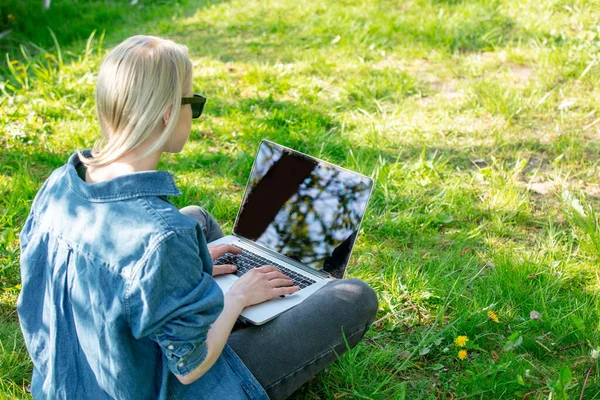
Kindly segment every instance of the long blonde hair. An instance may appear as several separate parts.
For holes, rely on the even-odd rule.
[[[189,86],[192,75],[192,67],[187,47],[168,40],[153,36],[136,35],[127,39],[114,48],[105,58],[100,68],[96,89],[96,110],[102,136],[95,144],[92,151],[92,158],[87,158],[80,152],[79,157],[83,163],[89,166],[102,166],[116,160],[140,146],[163,122],[163,118],[169,107],[172,107],[169,120],[155,143],[137,158],[142,158],[162,148],[169,138],[178,122],[183,88]]]

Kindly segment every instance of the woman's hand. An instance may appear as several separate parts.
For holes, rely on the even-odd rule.
[[[293,293],[301,289],[297,286],[293,286],[293,281],[287,276],[273,266],[268,265],[252,269],[235,282],[227,294],[234,295],[240,298],[245,308],[252,305],[261,303],[274,297]]]
[[[213,262],[218,258],[224,254],[229,253],[236,254],[240,254],[243,252],[238,248],[228,244],[222,244],[208,247],[211,258]],[[216,276],[224,274],[233,273],[237,270],[237,267],[233,265],[213,265],[213,276]]]

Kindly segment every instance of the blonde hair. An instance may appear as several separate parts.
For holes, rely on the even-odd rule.
[[[192,75],[192,66],[187,47],[168,40],[153,36],[136,35],[127,39],[114,48],[105,58],[100,68],[96,89],[96,110],[102,136],[94,145],[91,158],[87,158],[79,151],[79,157],[84,164],[90,166],[99,166],[109,164],[137,148],[155,131],[160,128],[166,111],[171,107],[170,117],[156,142],[151,146],[138,159],[146,156],[162,148],[169,139],[178,122],[183,88],[189,86]]]

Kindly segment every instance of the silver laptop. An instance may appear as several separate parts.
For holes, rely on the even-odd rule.
[[[275,298],[260,304],[248,307],[240,314],[243,320],[258,325],[263,324],[300,303],[334,278],[343,278],[372,190],[373,182],[370,178],[298,152],[264,139],[260,145],[234,226],[232,235],[224,237],[209,244],[229,244],[239,247],[244,253],[240,255],[227,254],[215,260],[215,264],[232,264],[238,267],[235,274],[219,275],[215,279],[225,294],[237,279],[252,268],[264,265],[273,265],[292,278],[300,290],[290,295]]]

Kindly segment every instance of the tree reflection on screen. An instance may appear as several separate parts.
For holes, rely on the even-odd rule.
[[[288,150],[270,142],[262,141],[251,175],[249,185],[233,232],[254,241],[274,251],[301,262],[315,269],[324,269],[339,278],[343,275],[362,217],[365,211],[372,184],[370,179],[303,155]]]

